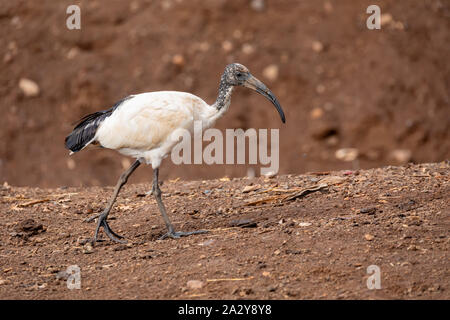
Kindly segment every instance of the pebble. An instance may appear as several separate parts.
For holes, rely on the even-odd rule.
[[[76,167],[76,163],[72,158],[68,158],[70,159],[67,159],[66,164],[67,164],[67,168],[70,170],[74,170]]]
[[[250,5],[253,10],[258,11],[263,11],[265,8],[265,0],[252,0]]]
[[[93,247],[91,243],[90,242],[86,243],[83,247],[82,253],[83,252],[85,254],[90,254],[94,252],[93,249]]]
[[[371,241],[374,239],[374,236],[370,234],[365,234],[364,238],[366,239],[364,240]]]
[[[37,83],[32,80],[25,78],[21,78],[19,82],[19,87],[23,93],[26,97],[35,97],[39,95],[40,91],[40,89]]]
[[[247,55],[249,55],[253,53],[254,53],[255,50],[253,46],[250,44],[244,43],[246,44],[243,44],[242,48],[242,52]]]
[[[17,226],[16,227],[16,231],[20,232],[24,232],[30,235],[39,234],[37,233],[45,231],[42,224],[36,222],[32,219],[26,219],[20,222],[19,222]]]
[[[411,159],[412,155],[412,153],[410,150],[404,149],[396,149],[398,150],[393,150],[390,154],[390,158],[394,160],[398,163],[400,164],[404,164],[408,163]]]
[[[349,162],[354,160],[358,157],[359,153],[358,149],[354,148],[341,148],[343,149],[338,149],[335,153],[335,157],[339,160]]]
[[[233,50],[233,46],[232,42],[231,42],[227,40],[226,40],[222,42],[222,48],[225,52],[229,52]]]
[[[319,95],[320,94],[324,93],[326,89],[326,88],[323,84],[319,84],[318,86],[317,84],[316,91]]]
[[[237,220],[232,220],[229,224],[230,227],[235,227],[248,228],[252,228],[257,227],[257,223],[250,219],[235,219]]]
[[[188,288],[193,290],[200,289],[204,286],[204,283],[202,281],[196,280],[189,280],[186,285],[187,285]]]
[[[316,107],[317,108],[312,109],[310,113],[311,120],[312,119],[317,119],[322,118],[322,117],[324,114],[324,112],[322,108]]]
[[[313,50],[314,51],[318,53],[323,51],[324,46],[323,45],[320,41],[313,41],[311,45],[311,46]]]
[[[172,58],[172,64],[177,65],[175,66],[181,67],[185,65],[185,60],[183,56],[184,55],[179,54],[175,54]]]
[[[380,18],[381,26],[384,26],[391,23],[393,20],[393,18],[391,14],[389,13],[384,13],[386,14],[382,14]]]
[[[334,10],[332,3],[330,1],[326,1],[324,4],[324,10],[328,13],[329,13],[333,12],[333,8]]]
[[[264,77],[271,81],[275,81],[278,78],[279,70],[278,66],[274,64],[272,64],[264,68],[262,73]]]
[[[345,181],[346,179],[346,178],[338,176],[329,176],[320,180],[320,183],[323,184],[332,185],[339,184]]]
[[[308,222],[300,222],[299,225],[301,227],[305,227],[313,225],[312,224]]]
[[[360,210],[360,213],[370,215],[372,215],[376,213],[376,208],[374,207],[370,207],[368,208],[364,208]]]
[[[63,280],[67,280],[70,275],[70,274],[66,272],[68,271],[62,270],[63,271],[59,271],[56,275],[56,279],[58,280],[63,279]]]
[[[213,239],[209,239],[203,242],[198,244],[198,245],[203,246],[208,246],[215,242],[215,240]]]
[[[74,48],[71,48],[68,52],[66,56],[69,60],[73,59],[78,55],[80,51],[77,47],[72,47]]]
[[[249,185],[247,187],[246,185],[242,191],[242,193],[246,193],[260,189],[260,185],[252,185],[254,186]]]

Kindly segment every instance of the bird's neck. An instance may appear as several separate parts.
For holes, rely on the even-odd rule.
[[[223,75],[221,79],[220,85],[219,88],[218,96],[214,104],[213,105],[218,111],[222,113],[226,111],[228,108],[231,102],[231,98],[232,92],[234,87],[226,82]]]

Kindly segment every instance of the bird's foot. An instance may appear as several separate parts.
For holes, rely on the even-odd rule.
[[[103,227],[105,233],[112,241],[124,244],[127,243],[126,240],[119,240],[124,238],[123,237],[114,232],[109,226],[106,220],[106,216],[100,215],[96,230],[94,236],[92,240],[93,243],[100,241],[97,238],[100,227]]]
[[[196,231],[186,232],[178,231],[180,232],[171,231],[173,232],[168,232],[160,237],[159,240],[163,240],[167,238],[178,239],[181,237],[185,236],[208,233],[208,231],[206,230],[198,230]]]

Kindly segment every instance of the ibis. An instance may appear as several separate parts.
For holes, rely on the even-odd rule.
[[[81,151],[90,144],[97,144],[104,148],[116,150],[120,153],[136,159],[128,169],[122,173],[116,185],[113,193],[105,209],[100,213],[89,217],[86,221],[92,221],[98,217],[97,224],[92,242],[98,241],[98,234],[101,227],[106,234],[112,241],[124,243],[123,237],[111,230],[107,218],[121,189],[126,183],[131,174],[143,163],[153,166],[153,180],[152,191],[168,231],[161,238],[175,238],[208,232],[203,230],[190,231],[186,232],[176,231],[168,216],[161,198],[161,192],[158,181],[159,169],[162,161],[179,142],[171,138],[171,134],[178,129],[184,129],[193,132],[194,121],[200,120],[204,129],[211,127],[226,112],[230,105],[233,89],[239,85],[254,90],[268,99],[276,108],[284,124],[285,116],[281,106],[274,94],[260,81],[252,75],[246,67],[238,63],[228,64],[221,76],[217,100],[211,105],[191,93],[172,91],[163,91],[143,93],[129,96],[119,101],[110,109],[89,114],[81,119],[70,134],[65,139],[65,147],[70,150],[70,154]]]

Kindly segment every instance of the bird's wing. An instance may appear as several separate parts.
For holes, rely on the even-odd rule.
[[[150,150],[157,147],[170,138],[171,133],[180,128],[191,130],[195,116],[195,111],[206,102],[195,96],[187,93],[175,92],[154,92],[136,95],[133,98],[126,101],[109,117],[100,125],[96,135],[96,140],[104,147],[112,149],[119,149],[126,148],[138,150]]]

